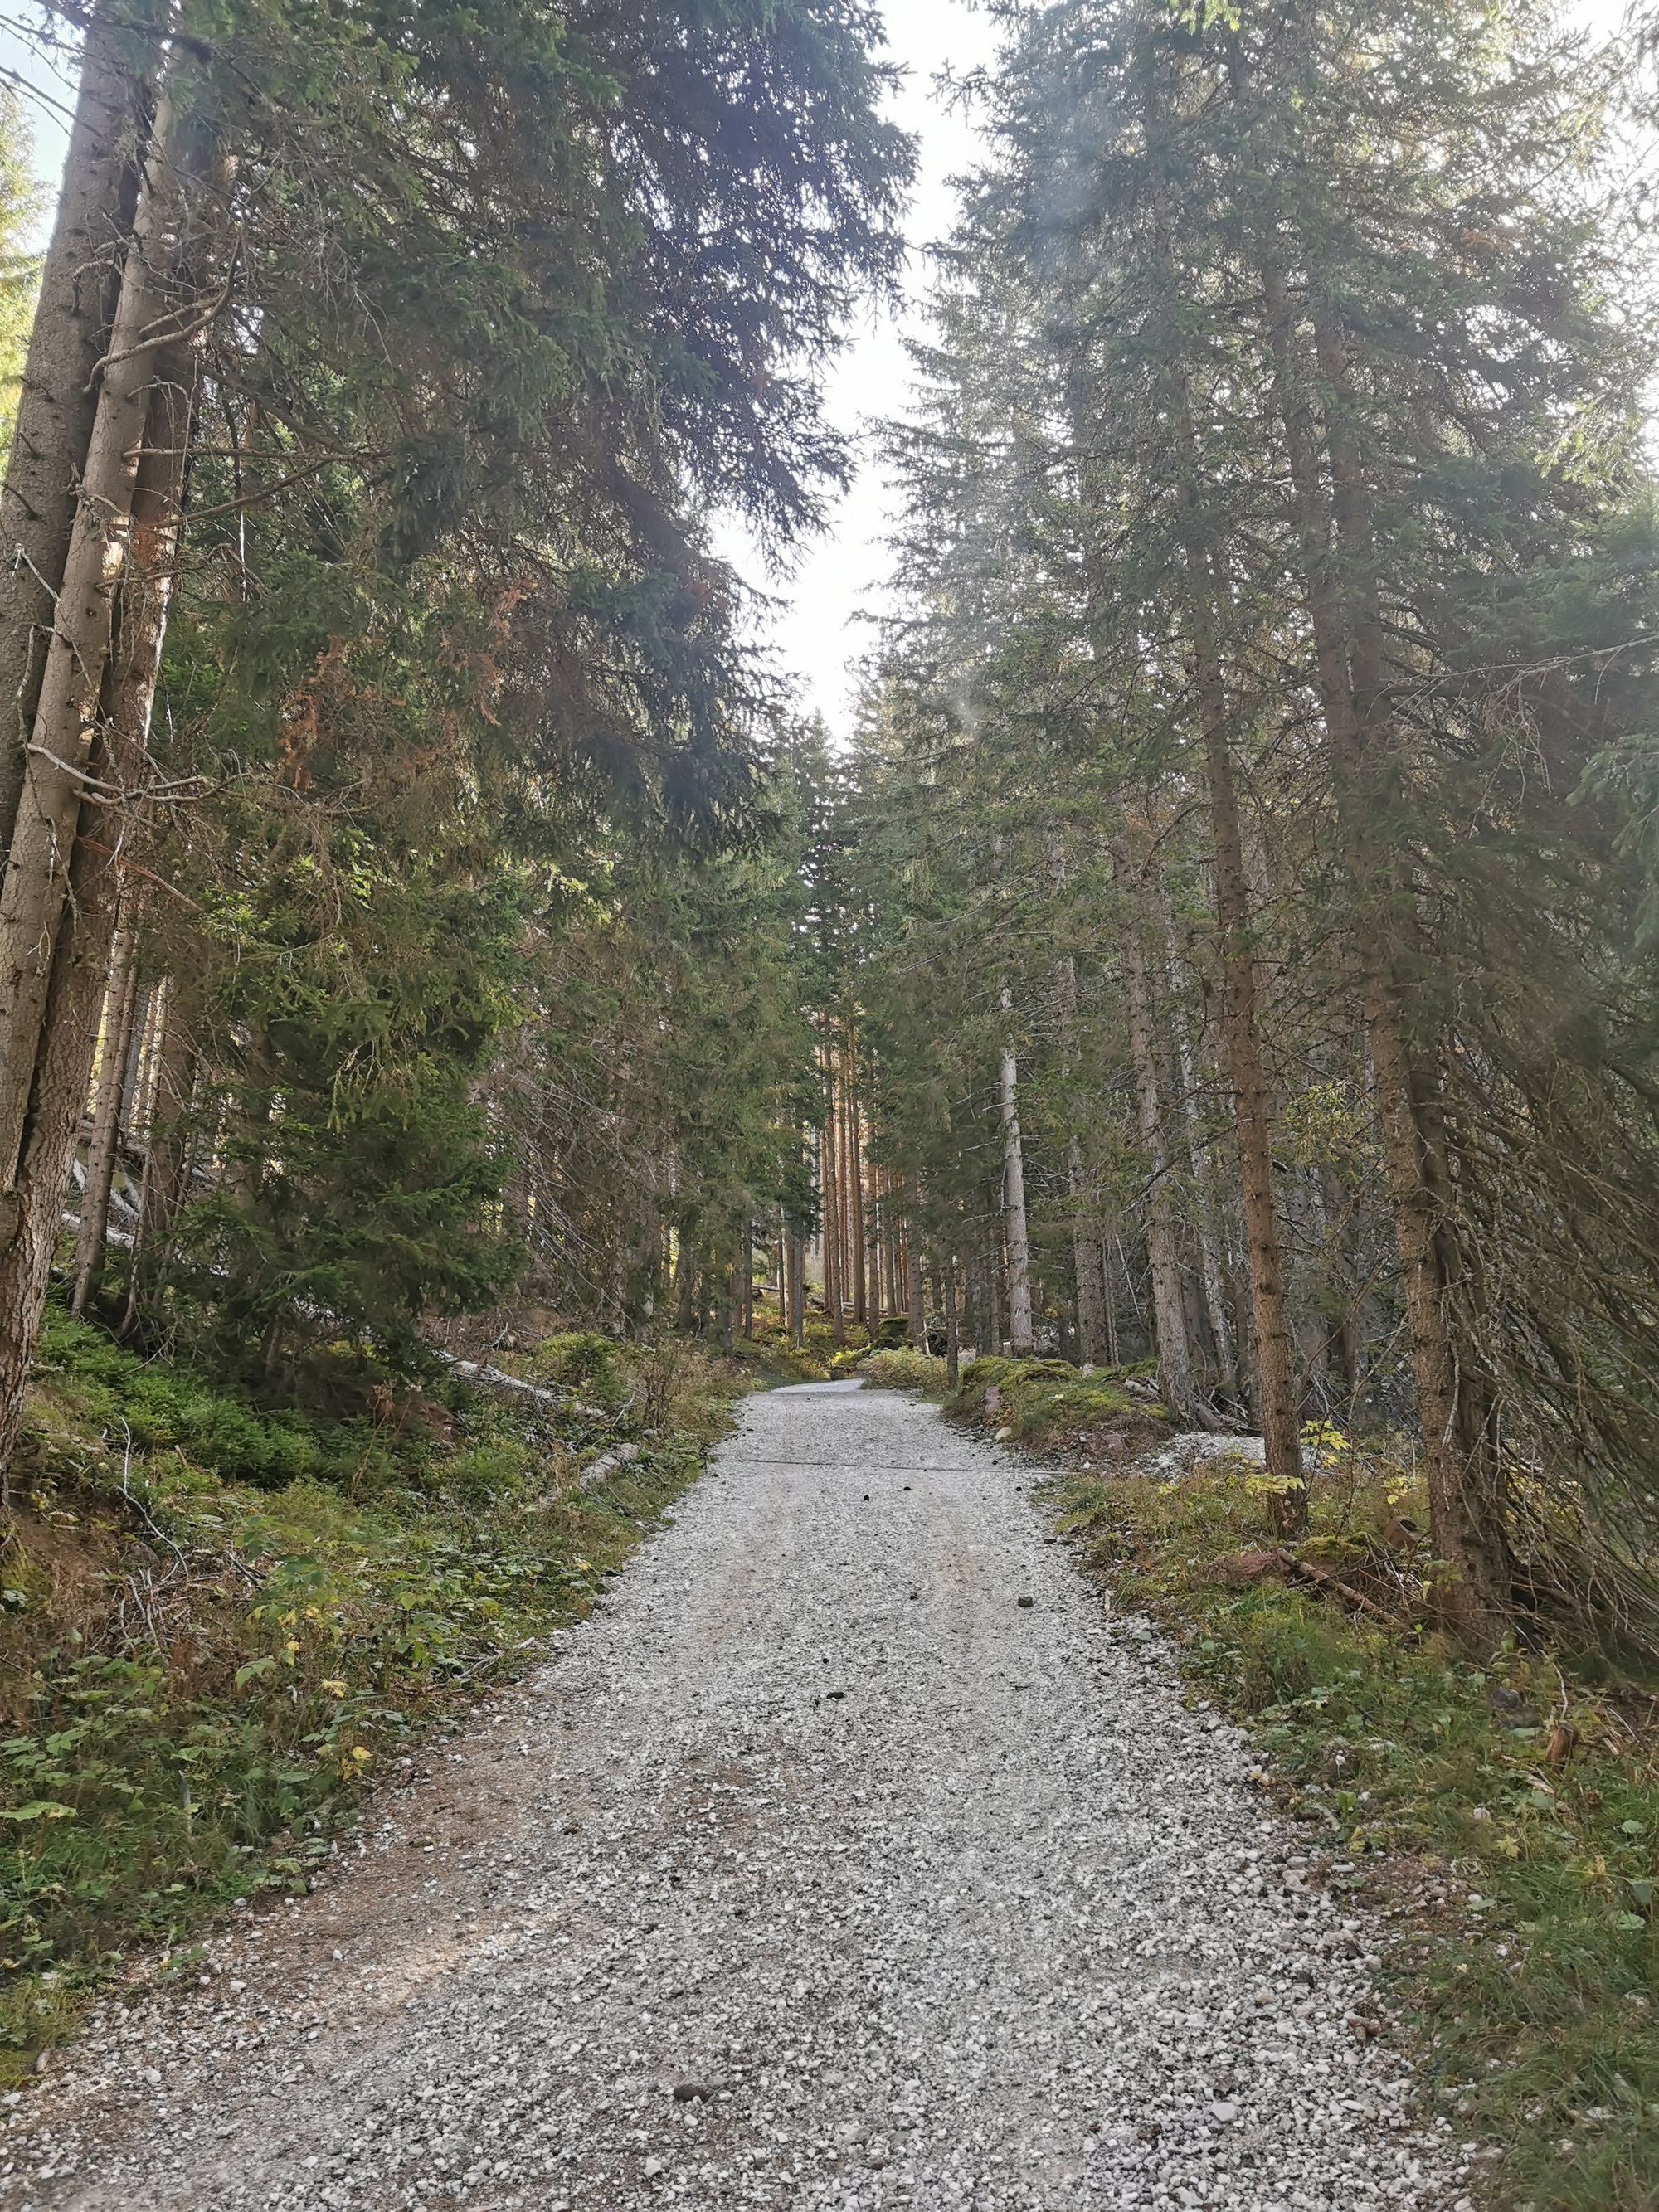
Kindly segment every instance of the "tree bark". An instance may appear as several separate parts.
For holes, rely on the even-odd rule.
[[[125,1334],[157,1324],[172,1231],[188,1194],[190,1115],[198,1056],[191,999],[177,976],[165,979],[155,1066],[155,1077],[129,1291],[122,1327]]]
[[[822,1240],[823,1256],[824,1298],[835,1343],[839,1346],[845,1343],[842,1231],[842,1202],[840,1184],[837,1125],[837,1088],[832,1053],[826,1049],[823,1060],[826,1088],[826,1110],[820,1139],[820,1167],[823,1202]]]
[[[878,1226],[883,1312],[889,1316],[897,1316],[901,1306],[898,1284],[897,1237],[892,1201],[893,1182],[890,1170],[882,1170],[878,1208]]]
[[[1074,1131],[1068,1140],[1067,1160],[1068,1192],[1071,1202],[1073,1264],[1079,1349],[1085,1363],[1097,1364],[1107,1357],[1109,1348],[1105,1284],[1099,1240],[1087,1223],[1088,1192],[1080,1139]]]
[[[31,1140],[27,1126],[46,1045],[52,1012],[51,949],[56,938],[76,932],[77,914],[64,911],[76,836],[90,806],[112,856],[132,830],[132,793],[141,787],[174,571],[191,427],[199,332],[188,323],[204,259],[201,235],[191,237],[182,185],[210,179],[221,190],[228,174],[222,152],[200,131],[185,137],[163,117],[149,150],[51,639],[0,907],[0,1176]]]
[[[71,1313],[84,1315],[100,1287],[106,1252],[112,1189],[119,1147],[122,1103],[138,984],[137,928],[125,922],[116,932],[106,998],[105,1030],[71,1278]]]
[[[915,1347],[925,1350],[927,1343],[927,1304],[922,1262],[919,1182],[913,1174],[908,1180],[909,1215],[906,1243],[906,1273],[909,1343]]]
[[[131,547],[133,501],[161,326],[176,209],[176,132],[168,112],[159,119],[147,160],[51,633],[0,902],[0,1181],[8,1183],[20,1158],[76,830],[97,736],[100,705],[112,636],[117,601]]]
[[[1194,1230],[1199,1246],[1205,1312],[1216,1353],[1218,1382],[1224,1390],[1237,1391],[1237,1364],[1226,1304],[1209,1174],[1203,1157],[1196,1095],[1195,1062],[1187,1021],[1177,987],[1171,994],[1170,1019],[1182,1095],[1182,1115],[1194,1202]],[[1166,911],[1164,920],[1170,946],[1171,983],[1179,983],[1172,924]]]
[[[803,1348],[805,1308],[805,1242],[794,1228],[786,1231],[786,1250],[788,1281],[788,1329],[790,1344],[797,1350]]]
[[[0,508],[0,847],[11,844],[50,633],[77,509],[76,486],[83,472],[99,402],[98,374],[121,285],[121,263],[131,228],[151,99],[143,69],[143,9],[99,5],[88,21],[62,188],[31,331]]]
[[[1148,1165],[1146,1222],[1161,1397],[1170,1410],[1183,1421],[1199,1419],[1170,1192],[1170,1170],[1155,1042],[1154,1013],[1144,934],[1146,904],[1143,861],[1132,849],[1127,830],[1117,841],[1116,864],[1129,896],[1131,911],[1121,937],[1131,1056],[1134,1071],[1139,1134]]]
[[[864,1187],[864,1168],[856,1040],[850,1027],[848,1038],[845,1108],[848,1161],[847,1183],[851,1196],[852,1215],[850,1231],[853,1276],[854,1319],[866,1328],[869,1322]]]
[[[1000,1053],[1000,1103],[1003,1155],[1004,1231],[1008,1267],[1009,1339],[1014,1357],[1029,1357],[1034,1349],[1030,1258],[1022,1139],[1018,1111],[1018,1062],[1012,1046],[1006,1041]],[[1000,994],[1000,1007],[1006,1018],[1012,1013],[1012,994],[1006,985]]]
[[[39,878],[0,919],[0,936],[32,909],[50,923],[50,965],[9,1012],[0,1089],[16,1126],[0,1148],[9,1184],[10,1238],[0,1237],[0,1321],[8,1340],[0,1370],[0,1466],[8,1465],[21,1422],[24,1382],[40,1326],[56,1231],[88,1088],[118,915],[124,846],[134,829],[131,793],[141,787],[174,569],[194,399],[196,342],[177,322],[172,331],[133,318],[158,304],[161,286],[155,262],[166,236],[160,203],[176,181],[155,176],[173,149],[173,132],[159,131],[149,157],[151,213],[141,208],[115,320],[94,440],[41,693],[35,732],[51,731],[54,700],[71,705],[77,717],[73,755],[87,770],[63,782],[64,812],[51,833],[68,836],[67,865],[39,836],[52,801],[47,779],[37,784],[32,752],[6,884],[33,854],[63,893],[54,911]],[[109,487],[121,490],[123,559],[111,574],[98,567],[101,605],[82,633],[64,613],[71,586],[102,531],[88,504],[97,491],[93,455],[102,441]],[[112,448],[132,410],[127,377],[134,370],[147,379],[131,456]],[[82,668],[64,674],[64,658],[76,636],[97,655],[97,693],[88,699]],[[190,291],[188,252],[181,234],[167,275]],[[0,993],[21,973],[15,959],[0,951]],[[131,334],[135,359],[117,362],[125,331]]]
[[[1286,1308],[1272,1156],[1270,1103],[1261,1044],[1254,954],[1224,699],[1205,589],[1194,577],[1193,617],[1215,864],[1217,915],[1222,948],[1224,1031],[1237,1127],[1246,1255],[1250,1285],[1267,1471],[1282,1486],[1273,1497],[1273,1519],[1279,1534],[1291,1534],[1306,1524],[1307,1500],[1301,1462],[1300,1423],[1294,1358]],[[1200,556],[1195,545],[1189,552],[1189,565]]]
[[[994,1355],[1002,1352],[1005,1342],[1002,1328],[1002,1305],[1000,1267],[997,1207],[994,1203],[987,1203],[984,1222],[984,1249],[981,1271],[985,1304],[984,1316],[988,1330],[988,1340],[980,1348]]]
[[[1070,1206],[1078,1333],[1082,1360],[1097,1364],[1106,1354],[1105,1289],[1098,1241],[1087,1228],[1087,1187],[1081,1139],[1074,1128],[1067,1142],[1067,1180]],[[1068,954],[1056,961],[1056,988],[1060,1015],[1062,1079],[1070,1081],[1072,1041],[1077,1007],[1076,962]],[[1051,869],[1058,886],[1064,883],[1063,855],[1056,840],[1051,851]]]

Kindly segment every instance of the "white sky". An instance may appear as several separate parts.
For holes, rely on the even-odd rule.
[[[904,412],[912,373],[903,339],[924,334],[922,305],[932,282],[925,249],[949,234],[957,206],[951,180],[974,166],[978,142],[973,120],[937,81],[945,73],[958,77],[993,60],[997,45],[993,26],[970,0],[884,0],[889,58],[906,72],[890,111],[918,140],[919,170],[905,230],[911,248],[898,312],[866,313],[833,369],[828,386],[828,411],[834,424],[858,444],[859,468],[848,491],[834,505],[824,532],[797,553],[788,574],[769,574],[759,549],[735,526],[717,532],[721,550],[749,582],[776,600],[762,628],[782,665],[799,678],[800,706],[823,714],[833,733],[844,735],[849,728],[854,680],[850,664],[875,643],[867,614],[882,607],[888,556],[884,542],[897,519],[894,488],[871,452],[870,427],[874,422]]]

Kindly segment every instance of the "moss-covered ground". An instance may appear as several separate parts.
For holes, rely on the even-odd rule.
[[[559,1338],[517,1364],[559,1394],[552,1408],[527,1408],[452,1386],[430,1397],[405,1391],[349,1420],[270,1414],[201,1376],[127,1353],[98,1330],[55,1316],[46,1342],[19,1468],[20,1506],[0,1534],[0,2082],[18,2080],[71,2030],[90,1990],[146,1960],[175,1962],[221,1907],[238,1898],[302,1888],[386,1765],[430,1727],[465,1728],[468,1699],[526,1662],[550,1626],[587,1610],[596,1592],[699,1468],[740,1382],[734,1367],[679,1343],[630,1352],[589,1336]],[[576,1470],[624,1439],[639,1455],[590,1491],[574,1486]]]

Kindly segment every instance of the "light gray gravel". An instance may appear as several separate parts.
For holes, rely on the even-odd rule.
[[[906,1398],[827,1387],[757,1397],[711,1473],[550,1664],[496,1703],[476,1735],[394,1798],[322,1892],[220,1940],[194,1990],[108,2011],[0,2139],[3,2207],[521,2208],[702,2207],[1237,2208],[1452,2207],[1462,2186],[1449,2142],[1413,2129],[1401,2058],[1347,2025],[1368,2003],[1371,1923],[1302,1881],[1304,1839],[1269,1813],[1239,1737],[1212,1713],[1187,1711],[1166,1651],[1144,1623],[1114,1624],[1028,1502],[1024,1470]]]

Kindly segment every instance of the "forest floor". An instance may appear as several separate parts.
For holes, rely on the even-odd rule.
[[[378,1797],[355,1843],[312,1894],[246,1909],[187,1984],[106,2004],[0,2141],[0,2206],[384,2208],[453,2203],[549,2212],[647,2204],[868,2208],[1176,2206],[1233,2212],[1466,2204],[1461,2154],[1443,2124],[1425,2126],[1376,2002],[1381,1923],[1317,1881],[1305,1838],[1253,1784],[1244,1738],[1182,1687],[1164,1637],[1147,1622],[1115,1620],[1047,1528],[1020,1463],[912,1399],[837,1384],[753,1397],[712,1468],[548,1663],[493,1699],[465,1742],[435,1745],[406,1789]]]

